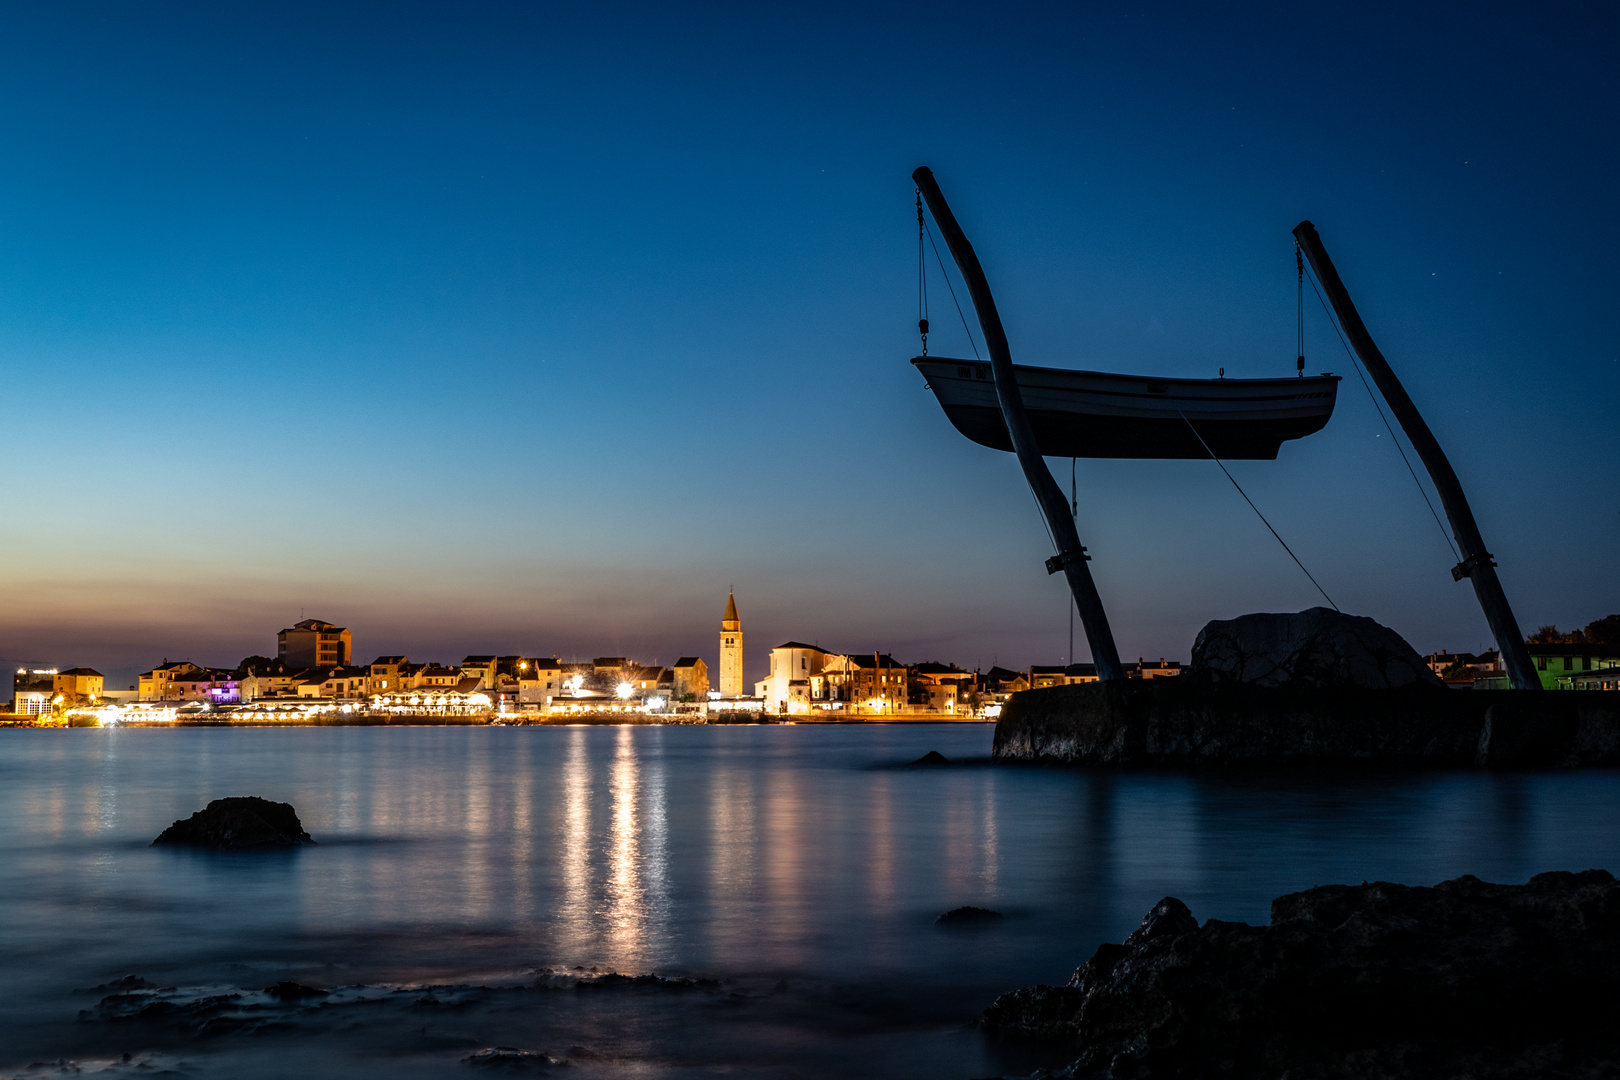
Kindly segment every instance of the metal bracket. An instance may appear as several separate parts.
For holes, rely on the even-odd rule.
[[[1487,552],[1469,556],[1450,570],[1455,581],[1459,582],[1465,577],[1470,577],[1474,569],[1485,564],[1492,567],[1497,566],[1492,554]]]
[[[1082,546],[1077,551],[1057,554],[1045,560],[1045,565],[1049,575],[1054,574],[1062,570],[1070,563],[1080,561],[1090,561],[1090,557],[1086,552],[1086,548]]]

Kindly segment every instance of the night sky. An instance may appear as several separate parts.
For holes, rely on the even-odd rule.
[[[914,167],[931,165],[986,268],[1018,362],[1189,377],[1292,375],[1296,347],[1293,225],[1311,218],[1375,337],[1452,458],[1523,627],[1576,626],[1620,609],[1620,314],[1617,310],[1617,17],[1613,5],[1250,5],[1243,16],[1201,5],[389,5],[11,4],[0,17],[0,366],[6,390],[0,517],[0,660],[98,667],[118,686],[166,656],[222,666],[275,648],[274,632],[306,614],[351,627],[359,661],[383,652],[452,661],[472,652],[714,658],[727,587],[735,586],[757,679],[769,647],[790,639],[967,665],[1060,663],[1068,656],[1067,593],[1015,460],[957,436],[917,376]],[[1307,291],[1308,368],[1347,376],[1326,430],[1232,471],[1341,607],[1394,626],[1421,650],[1488,646],[1484,617],[1321,310]],[[1321,598],[1210,462],[1080,461],[1080,527],[1123,657],[1182,657],[1207,619],[1312,606]],[[968,346],[934,268],[932,352],[962,355]]]

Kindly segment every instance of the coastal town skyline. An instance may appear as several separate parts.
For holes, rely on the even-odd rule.
[[[356,657],[352,629],[309,617],[277,632],[274,654],[250,654],[231,666],[167,658],[126,685],[89,666],[41,667],[36,660],[15,668],[10,712],[27,718],[78,711],[116,725],[134,703],[250,709],[263,707],[314,710],[503,716],[566,713],[725,715],[971,719],[990,718],[1017,691],[1099,681],[1098,665],[1067,659],[1058,664],[967,666],[932,659],[897,660],[892,653],[840,651],[792,639],[769,649],[761,672],[747,667],[744,624],[733,592],[728,592],[711,666],[699,650],[668,662],[621,654],[563,658],[561,653],[474,653],[450,663],[398,653]],[[1614,689],[1620,668],[1620,613],[1569,631],[1542,624],[1527,639],[1531,662],[1543,689]],[[1495,648],[1476,652],[1435,649],[1423,657],[1432,673],[1454,689],[1501,689],[1509,680],[1502,656]],[[1141,680],[1179,676],[1200,664],[1195,644],[1191,669],[1178,658],[1141,656],[1124,666],[1123,678]]]
[[[744,647],[744,635],[734,629],[731,619],[737,613],[735,592],[728,592],[716,642],[711,620],[708,646],[696,647],[704,635],[677,640],[672,648],[649,644],[647,638],[630,637],[631,647],[624,647],[625,635],[593,639],[610,647],[590,648],[592,639],[574,635],[559,635],[573,648],[559,648],[560,640],[546,641],[540,632],[516,633],[491,641],[492,635],[469,631],[461,638],[448,640],[407,634],[383,639],[374,648],[363,635],[362,652],[381,656],[428,657],[431,665],[460,656],[485,655],[547,657],[565,664],[583,664],[602,657],[634,658],[636,663],[663,667],[686,655],[702,655],[719,686],[728,633],[735,633],[736,684],[729,688],[732,696],[751,692],[760,672],[769,669],[774,640],[796,645],[803,638],[819,649],[825,639],[830,650],[852,654],[849,636],[794,633],[791,623],[768,637],[755,632],[753,647]],[[948,663],[967,671],[983,671],[1001,667],[1027,671],[1033,666],[1051,668],[1090,664],[1083,635],[1076,629],[1071,656],[1065,639],[1054,653],[1049,646],[1032,655],[994,649],[965,658],[928,643],[951,640],[947,634],[904,640],[900,647],[874,641],[854,653],[910,656],[915,661]],[[153,645],[68,649],[51,654],[0,656],[0,670],[58,670],[63,655],[105,677],[108,689],[132,687],[143,668],[151,668]],[[186,636],[178,635],[155,647],[164,663],[186,661],[205,669],[228,671],[238,666],[230,657],[265,656],[262,624],[254,633],[230,639],[234,644],[207,641],[197,648],[185,649]],[[1482,627],[1477,641],[1447,640],[1413,642],[1421,654],[1442,656],[1452,652],[1495,656],[1495,647]],[[1184,662],[1192,648],[1196,628],[1181,649],[1157,652],[1122,650],[1122,655],[1134,655],[1139,663],[1150,660]],[[306,622],[337,626],[323,619],[308,619],[300,609],[298,626]],[[105,657],[141,656],[135,663],[106,661]],[[335,666],[310,660],[309,667]],[[1578,630],[1584,620],[1572,623]],[[351,630],[342,628],[347,639]]]

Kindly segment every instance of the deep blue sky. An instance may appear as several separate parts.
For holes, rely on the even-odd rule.
[[[1275,4],[1237,15],[1200,5],[485,5],[107,4],[9,6],[0,18],[0,363],[7,394],[0,544],[0,659],[94,665],[120,677],[168,656],[231,664],[304,613],[351,626],[361,659],[386,651],[451,661],[474,651],[710,657],[728,584],[736,586],[756,678],[768,647],[790,638],[974,665],[1063,661],[1067,597],[1014,460],[958,437],[916,375],[913,167],[931,164],[989,272],[1017,361],[1169,375],[1290,375],[1295,332],[1292,226],[1314,219],[1372,331],[1461,474],[1522,625],[1577,625],[1620,609],[1620,353],[1614,8],[1599,4],[1508,8]],[[1342,607],[1393,625],[1422,650],[1486,646],[1485,621],[1320,310],[1307,312],[1309,366],[1349,375],[1327,430],[1233,471]],[[1209,462],[1080,462],[1081,527],[1124,656],[1183,656],[1207,619],[1311,606],[1317,594]],[[965,350],[935,276],[933,352]]]

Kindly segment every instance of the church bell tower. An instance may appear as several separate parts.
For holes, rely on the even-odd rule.
[[[743,663],[743,635],[741,623],[733,595],[728,593],[728,600],[723,619],[720,636],[719,691],[723,697],[733,698],[744,696]]]

